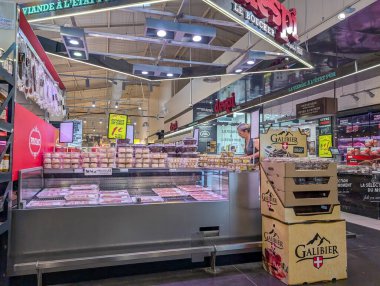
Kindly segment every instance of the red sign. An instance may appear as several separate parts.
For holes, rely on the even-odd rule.
[[[57,129],[22,106],[16,103],[15,106],[14,131],[13,163],[13,172],[12,176],[13,180],[18,180],[18,171],[22,169],[37,167],[42,166],[43,160],[43,153],[53,151],[55,143]]]
[[[214,112],[217,113],[225,112],[230,113],[232,110],[232,108],[236,107],[235,94],[236,93],[232,93],[230,97],[222,101],[217,100],[215,103],[214,108]]]
[[[275,39],[279,42],[283,44],[296,41],[299,39],[298,34],[297,24],[296,9],[291,9],[289,10],[282,4],[277,0],[233,0],[237,3],[242,5],[246,9],[254,13],[259,19],[268,18],[268,25],[276,29]]]
[[[172,122],[170,125],[170,131],[176,131],[178,128],[178,121],[174,121],[176,122]]]

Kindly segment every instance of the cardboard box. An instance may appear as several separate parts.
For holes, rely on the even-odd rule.
[[[347,262],[346,239],[346,224],[344,220],[332,221],[327,221],[287,224],[274,219],[263,216],[262,231],[262,242],[263,264],[265,270],[273,276],[285,283],[289,285],[294,285],[327,281],[338,280],[347,278]]]
[[[271,185],[267,183],[265,179],[265,175],[264,171],[261,171],[261,192],[260,196],[261,206],[261,213],[266,216],[274,218],[287,223],[292,223],[310,221],[339,220],[340,218],[340,204],[328,204],[296,206],[290,207],[285,207],[282,201],[277,192],[273,189]]]
[[[262,189],[272,189],[276,192],[282,203],[285,207],[331,204],[339,204],[338,198],[337,177],[328,177],[328,184],[296,184],[295,178],[285,178],[267,175],[262,169],[261,175]]]
[[[325,169],[313,169],[309,170],[299,169],[295,162],[287,162],[265,161],[261,161],[261,165],[264,170],[268,175],[280,177],[324,177],[337,176],[337,163],[327,163],[322,164]]]

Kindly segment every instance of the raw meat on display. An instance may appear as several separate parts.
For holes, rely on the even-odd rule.
[[[154,192],[161,197],[174,197],[187,196],[187,193],[184,192],[176,188],[152,188],[153,192]]]
[[[72,185],[69,187],[73,190],[99,190],[99,186],[95,184],[90,184],[88,185]]]
[[[147,203],[162,202],[164,201],[161,197],[157,196],[143,196],[139,197],[134,197],[132,198],[133,202],[137,203],[140,200],[141,203]]]
[[[65,196],[65,200],[70,201],[88,201],[97,200],[98,198],[98,194],[87,193],[81,192],[70,192]]]
[[[47,198],[60,197],[64,196],[68,194],[69,190],[68,188],[46,188],[37,194],[37,197],[41,199]]]
[[[65,205],[65,201],[61,200],[45,200],[43,201],[32,201],[28,203],[26,207],[29,208],[46,207],[52,207],[63,206]]]
[[[94,200],[86,200],[82,201],[78,200],[73,200],[75,201],[67,201],[65,202],[65,206],[71,206],[88,205],[97,205],[98,203],[98,201]]]

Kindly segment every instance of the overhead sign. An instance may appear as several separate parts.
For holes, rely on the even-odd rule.
[[[244,19],[249,21],[268,34],[276,39],[276,41],[283,44],[298,41],[299,37],[298,36],[297,22],[296,9],[288,9],[277,0],[234,0],[233,7],[233,11],[239,15],[244,17]],[[260,19],[267,19],[266,23]]]
[[[319,143],[319,149],[318,153],[319,157],[324,158],[331,158],[332,156],[332,154],[330,148],[331,148],[333,144],[332,135],[322,135],[318,137]]]
[[[109,116],[108,127],[108,139],[126,139],[127,131],[127,123],[128,119],[127,115],[117,114],[112,114],[112,112]]]
[[[29,3],[20,4],[21,7],[24,14],[28,20],[44,19],[48,19],[51,17],[64,17],[69,16],[74,13],[90,13],[100,9],[120,6],[124,6],[142,2],[144,2],[140,0],[136,1],[137,0],[46,0],[42,1],[38,1]]]
[[[112,168],[85,168],[84,171],[84,175],[87,176],[111,176],[112,174]]]
[[[260,135],[260,159],[271,157],[307,157],[307,135],[301,132],[300,129],[294,129],[282,128],[278,129],[270,128],[268,132]]]
[[[296,110],[297,118],[308,118],[315,117],[323,115],[329,115],[336,114],[337,112],[337,99],[335,98],[330,98],[325,97],[299,104],[296,105]]]

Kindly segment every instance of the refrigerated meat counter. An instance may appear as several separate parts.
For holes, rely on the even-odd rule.
[[[110,173],[88,174],[81,169],[44,170],[39,168],[20,170],[18,198],[18,208],[13,210],[11,249],[12,275],[23,275],[36,273],[35,261],[67,261],[59,270],[88,268],[126,263],[117,259],[109,260],[94,260],[90,263],[74,264],[70,267],[70,261],[86,260],[95,257],[116,257],[124,253],[149,253],[132,263],[174,259],[171,257],[158,256],[157,252],[186,249],[191,251],[176,253],[175,258],[191,258],[194,262],[205,257],[192,254],[191,249],[201,246],[226,245],[237,245],[241,247],[231,247],[229,253],[244,252],[244,243],[261,242],[261,222],[259,185],[259,171],[236,173],[221,169],[198,168],[194,169],[113,169]]]

